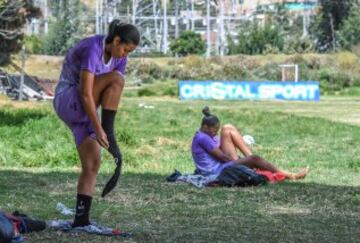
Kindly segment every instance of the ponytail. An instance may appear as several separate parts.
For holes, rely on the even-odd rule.
[[[202,111],[202,113],[203,113],[205,117],[211,116],[210,110],[208,106],[205,106]]]
[[[111,43],[116,36],[120,38],[121,43],[123,43],[127,44],[131,43],[137,46],[140,42],[140,34],[138,30],[134,25],[126,23],[121,23],[120,19],[115,19],[110,23],[108,31],[108,34],[106,38],[106,44]]]
[[[216,115],[211,114],[210,110],[208,106],[206,106],[202,109],[202,114],[203,112],[204,116],[202,120],[201,126],[205,125],[211,127],[212,127],[220,123],[220,121]]]

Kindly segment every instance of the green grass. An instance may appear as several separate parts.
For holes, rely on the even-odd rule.
[[[342,90],[338,92],[338,95],[345,96],[355,97],[359,97],[360,95],[360,88],[358,87],[353,87],[351,88],[347,88]]]
[[[357,242],[360,235],[360,179],[359,175],[360,129],[354,119],[345,119],[359,113],[360,107],[355,98],[326,98],[317,103],[292,102],[192,101],[185,102],[169,98],[148,97],[128,98],[123,99],[117,118],[117,134],[125,159],[124,173],[118,187],[105,199],[100,199],[100,192],[114,167],[109,156],[104,151],[103,162],[96,189],[91,217],[100,223],[134,232],[135,236],[129,241],[140,242],[353,242]],[[76,182],[79,170],[79,164],[70,132],[54,115],[49,104],[37,109],[26,110],[7,106],[0,109],[0,208],[8,211],[19,209],[35,217],[46,219],[65,218],[55,211],[55,204],[60,201],[69,206],[74,206]],[[309,164],[311,172],[304,181],[290,182],[253,188],[209,188],[199,190],[187,185],[176,185],[163,181],[175,168],[183,172],[193,172],[190,150],[191,138],[202,120],[201,109],[207,103],[223,122],[235,124],[243,134],[253,134],[257,143],[253,148],[255,152],[285,169],[294,171]],[[113,238],[85,235],[75,236],[47,230],[40,233],[26,235],[27,242],[118,242]],[[154,105],[154,109],[144,109],[139,104]],[[343,119],[338,118],[343,113]]]

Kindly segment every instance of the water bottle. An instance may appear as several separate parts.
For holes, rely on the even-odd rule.
[[[56,210],[60,212],[62,214],[67,216],[71,215],[70,216],[74,215],[74,210],[67,207],[62,203],[60,202],[58,202],[56,206]]]

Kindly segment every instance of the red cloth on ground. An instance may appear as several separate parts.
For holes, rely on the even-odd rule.
[[[270,171],[256,169],[256,171],[255,172],[260,175],[262,175],[266,177],[269,183],[273,183],[280,182],[285,180],[285,175],[283,173],[279,172],[274,173]]]

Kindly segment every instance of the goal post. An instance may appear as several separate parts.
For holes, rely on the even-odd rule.
[[[298,82],[299,80],[299,69],[298,64],[281,64],[283,65],[279,65],[281,69],[282,74],[282,78],[281,80],[282,82],[287,81],[291,81]]]

